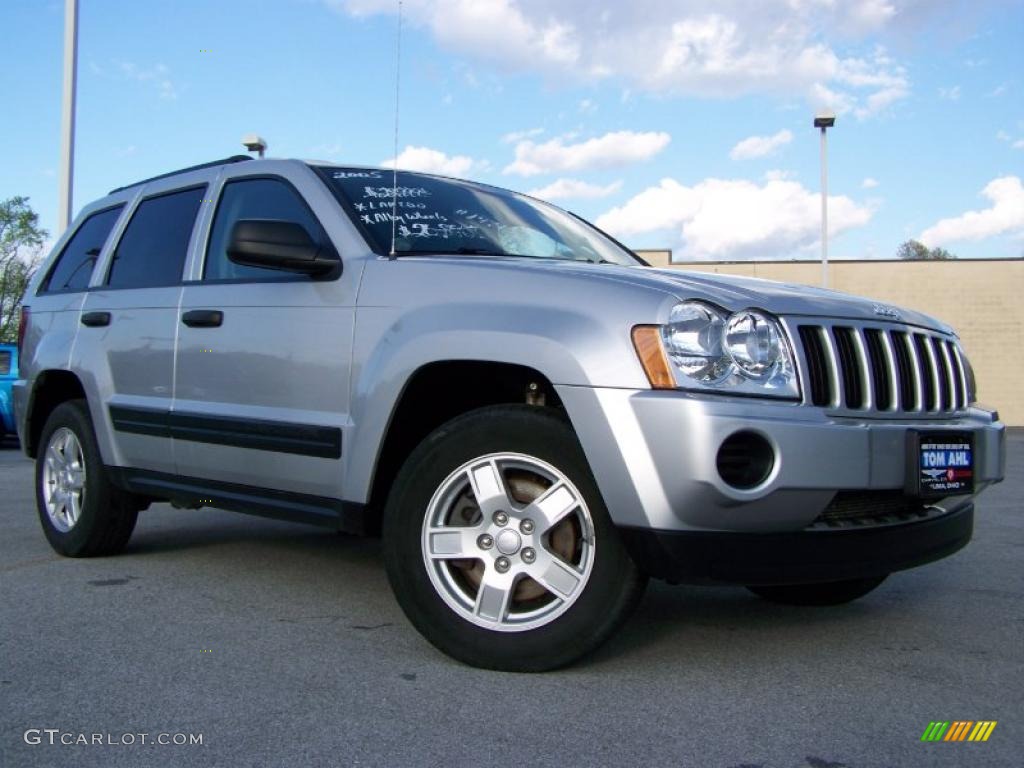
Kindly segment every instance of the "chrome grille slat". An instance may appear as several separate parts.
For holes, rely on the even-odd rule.
[[[793,323],[791,337],[801,345],[801,373],[806,403],[843,413],[884,416],[911,415],[927,418],[950,417],[968,408],[966,370],[962,351],[956,342],[941,333],[890,323],[861,322],[846,320],[816,319]]]

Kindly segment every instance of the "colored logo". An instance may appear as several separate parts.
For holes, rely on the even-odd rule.
[[[946,741],[961,742],[966,741],[979,742],[988,740],[997,724],[997,721],[931,721],[921,737],[921,741],[929,742]]]

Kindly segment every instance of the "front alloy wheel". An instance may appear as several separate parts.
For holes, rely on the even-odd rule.
[[[390,493],[384,519],[384,552],[389,578],[401,607],[417,629],[440,650],[470,665],[508,671],[544,671],[571,663],[602,644],[625,619],[639,600],[646,581],[622,546],[575,435],[565,418],[553,409],[529,406],[496,406],[473,411],[448,422],[426,438],[405,463]]]
[[[445,479],[432,498],[424,519],[422,543],[424,561],[433,586],[452,610],[471,623],[496,631],[509,632],[530,630],[552,622],[570,608],[587,585],[594,559],[593,523],[586,501],[568,478],[556,468],[536,458],[513,452],[486,455],[463,464]]]

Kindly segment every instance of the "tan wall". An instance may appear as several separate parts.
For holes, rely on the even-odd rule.
[[[956,329],[976,373],[979,401],[998,410],[1004,422],[1012,426],[1024,426],[1024,260],[889,261],[840,261],[829,264],[830,287],[843,292],[874,298],[884,303],[911,308],[936,316]],[[749,262],[745,263],[695,263],[670,265],[676,268],[696,271],[743,275],[780,281],[819,286],[821,282],[821,265],[817,262]],[[647,252],[645,259],[652,261],[666,252]],[[659,266],[667,265],[668,259],[658,258]]]

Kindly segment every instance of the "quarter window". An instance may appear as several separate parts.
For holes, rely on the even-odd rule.
[[[290,221],[303,225],[313,238],[323,237],[322,230],[317,220],[295,189],[282,180],[269,178],[232,180],[224,185],[212,227],[205,263],[203,279],[207,281],[224,280],[241,280],[296,279],[293,274],[271,269],[236,264],[228,259],[227,247],[233,225],[240,219],[270,219]]]
[[[141,201],[116,248],[106,284],[114,288],[139,288],[175,285],[180,282],[191,234],[205,189],[200,187],[162,195]]]
[[[75,291],[82,291],[88,286],[95,263],[106,242],[115,223],[123,210],[122,205],[92,214],[81,224],[66,245],[56,261],[42,287],[42,292]]]

